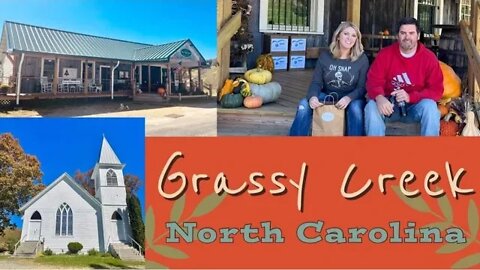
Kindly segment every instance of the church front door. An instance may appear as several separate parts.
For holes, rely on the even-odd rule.
[[[29,224],[28,234],[27,239],[27,241],[37,241],[40,239],[41,227],[41,220],[31,220]]]
[[[123,220],[112,220],[111,226],[112,230],[112,238],[113,242],[117,242],[126,241],[125,230]]]

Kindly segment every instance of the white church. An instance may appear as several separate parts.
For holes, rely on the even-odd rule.
[[[126,191],[123,172],[124,164],[123,165],[104,136],[103,138],[99,160],[95,166],[91,178],[94,182],[95,192],[95,197],[90,194],[69,175],[64,173],[19,209],[23,215],[23,222],[20,247],[16,250],[16,254],[38,254],[38,245],[42,246],[43,250],[49,249],[56,253],[64,253],[68,251],[67,245],[71,242],[80,242],[83,246],[82,253],[94,248],[98,251],[105,252],[115,249],[128,249],[128,244],[132,243],[131,230],[126,201]]]

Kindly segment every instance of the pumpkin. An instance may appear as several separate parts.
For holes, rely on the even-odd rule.
[[[461,136],[480,136],[480,131],[475,125],[475,117],[474,112],[470,111],[467,112],[466,120],[466,124],[461,134],[463,135]]]
[[[247,96],[243,101],[243,105],[247,108],[258,108],[262,106],[263,102],[263,100],[261,96]]]
[[[449,121],[441,120],[440,123],[440,135],[443,136],[456,136],[458,131],[459,131],[459,125],[454,121]]]
[[[252,69],[245,72],[244,77],[248,82],[258,84],[264,84],[269,83],[272,79],[272,74],[270,71],[262,69],[263,68],[254,68],[256,69]]]
[[[166,91],[164,87],[162,86],[160,87],[158,87],[157,92],[161,97],[166,98]]]
[[[444,91],[442,97],[443,100],[451,99],[452,98],[459,97],[461,94],[461,81],[460,79],[452,68],[443,62],[439,61],[443,76],[443,81]]]
[[[440,113],[440,116],[443,117],[449,112],[449,106],[442,104],[438,104],[437,106]]]
[[[257,67],[270,71],[272,74],[274,70],[274,62],[272,56],[269,54],[264,54],[262,55],[261,55],[257,58],[256,63]]]
[[[221,100],[220,105],[224,108],[234,108],[241,107],[243,103],[243,96],[240,94],[226,94]]]
[[[262,97],[263,101],[263,104],[274,102],[280,97],[281,91],[281,86],[279,83],[275,82],[271,82],[266,84],[261,85],[252,83],[250,83],[250,88],[253,95]]]
[[[233,88],[234,88],[233,84],[233,80],[229,79],[227,79],[224,84],[224,85],[220,91],[219,100],[222,100],[223,96],[224,96],[233,92]]]

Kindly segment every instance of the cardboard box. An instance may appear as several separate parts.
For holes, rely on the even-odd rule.
[[[305,54],[291,54],[289,57],[289,70],[292,70],[305,69],[306,58]]]
[[[264,35],[264,53],[270,53],[283,52],[287,53],[289,48],[289,37],[285,35]]]
[[[286,54],[276,54],[272,56],[274,64],[274,70],[287,70],[288,66],[288,55]]]
[[[290,41],[290,52],[302,52],[306,51],[306,45],[307,41],[306,37],[300,36],[291,36]]]

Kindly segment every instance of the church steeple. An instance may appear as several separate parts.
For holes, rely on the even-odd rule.
[[[105,136],[103,136],[99,159],[94,169],[91,177],[95,183],[95,197],[103,204],[121,205],[125,204],[126,193],[123,172],[124,164],[122,164],[107,140]]]
[[[103,139],[101,149],[99,161],[98,163],[103,164],[121,164],[121,163],[117,156],[108,142],[104,135],[103,134]]]

